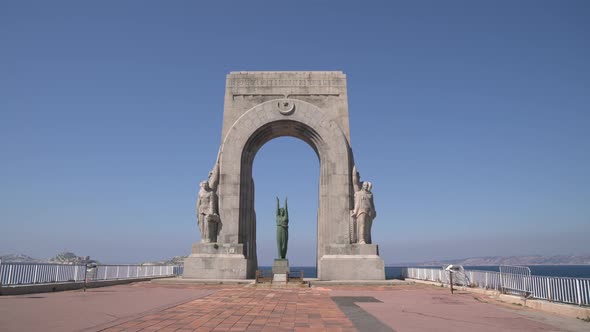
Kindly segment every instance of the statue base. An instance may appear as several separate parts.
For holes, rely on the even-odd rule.
[[[273,274],[286,274],[290,272],[289,266],[288,259],[275,259],[273,265],[272,270]]]
[[[273,284],[286,284],[288,279],[288,275],[290,271],[289,266],[288,260],[286,259],[275,259],[274,261],[272,270],[273,274]]]
[[[247,279],[247,260],[243,253],[243,244],[207,243],[195,243],[192,247],[192,254],[184,260],[184,267],[183,278],[192,279]]]
[[[344,245],[330,245],[326,247],[325,255],[320,258],[318,266],[318,278],[321,280],[385,280],[384,261],[378,255],[378,246],[374,244],[346,244]]]

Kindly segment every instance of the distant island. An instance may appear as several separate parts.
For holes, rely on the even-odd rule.
[[[534,265],[590,265],[590,255],[556,255],[552,256],[532,255],[524,255],[522,256],[497,256],[477,257],[442,260],[433,260],[429,261],[387,264],[387,266],[445,266],[451,264],[467,266],[487,266],[510,265],[523,265],[527,266]],[[22,254],[16,254],[0,255],[0,261],[7,263],[11,262],[32,263],[48,263],[71,264],[84,264],[92,262],[99,263],[98,261],[89,259],[89,256],[79,256],[70,252],[62,252],[49,259],[44,260],[35,258]],[[185,256],[176,256],[170,259],[158,261],[146,261],[138,264],[142,265],[183,265]]]
[[[78,256],[71,252],[62,252],[47,260],[43,260],[31,257],[27,255],[21,254],[16,254],[0,255],[0,262],[11,263],[15,262],[22,263],[44,263],[67,264],[76,264],[99,263],[95,260],[91,260],[89,256]]]
[[[590,255],[556,255],[552,256],[532,255],[526,256],[501,256],[475,257],[458,259],[440,260],[436,260],[420,262],[393,264],[387,264],[390,266],[440,266],[452,264],[467,266],[486,266],[509,265],[586,265],[590,265]]]
[[[92,260],[89,256],[78,256],[71,252],[62,252],[49,259],[46,260],[34,258],[30,256],[22,254],[14,254],[0,255],[0,261],[6,263],[45,263],[68,264],[76,264],[101,263],[96,260]],[[139,263],[139,265],[183,265],[185,256],[176,256],[170,259],[159,261],[150,261]]]
[[[150,261],[141,263],[141,265],[172,265],[183,266],[184,264],[184,259],[189,256],[176,256],[172,258],[167,260],[157,261]]]

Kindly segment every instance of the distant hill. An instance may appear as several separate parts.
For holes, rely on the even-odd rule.
[[[1,261],[7,263],[11,262],[30,263],[46,263],[69,264],[85,264],[91,262],[98,262],[94,260],[90,260],[89,256],[78,256],[73,253],[69,252],[62,252],[51,258],[47,260],[43,260],[30,257],[31,256],[20,254],[11,254],[0,256]]]
[[[44,261],[37,259],[36,259],[24,254],[7,254],[9,255],[4,255],[0,256],[0,260],[3,262],[8,263],[16,262],[33,263],[39,263]]]
[[[53,257],[48,260],[49,263],[66,264],[86,264],[92,262],[96,263],[96,261],[92,260],[91,261],[89,256],[77,256],[73,253],[69,252],[62,252]]]
[[[184,259],[189,256],[176,256],[168,260],[159,261],[145,262],[141,264],[143,265],[176,265],[183,266],[184,264]]]
[[[14,254],[0,255],[0,260],[4,263],[20,262],[21,263],[45,263],[68,264],[76,264],[99,263],[98,261],[89,259],[89,256],[78,256],[71,252],[62,252],[49,259],[45,260],[35,258],[22,254]],[[143,265],[184,265],[184,259],[188,256],[176,256],[170,259],[161,261],[155,261],[140,263]]]
[[[590,255],[559,255],[551,256],[531,255],[529,256],[501,256],[479,257],[475,257],[459,259],[443,260],[437,260],[414,263],[398,264],[394,265],[424,266],[439,266],[453,264],[467,266],[485,266],[508,265],[590,265]]]

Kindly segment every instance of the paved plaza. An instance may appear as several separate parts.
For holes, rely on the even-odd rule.
[[[332,286],[309,288],[263,288],[247,285],[172,285],[145,282],[139,283],[77,291],[0,297],[0,331],[295,331],[479,331],[589,331],[590,324],[580,320],[551,315],[514,305],[496,303],[487,297],[464,293],[450,294],[448,289],[424,285],[366,286]]]

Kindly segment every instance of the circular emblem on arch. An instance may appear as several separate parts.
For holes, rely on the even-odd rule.
[[[277,102],[277,106],[280,113],[284,115],[288,115],[292,114],[295,110],[295,103],[286,99],[284,99]]]

